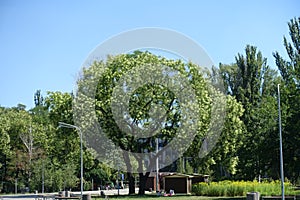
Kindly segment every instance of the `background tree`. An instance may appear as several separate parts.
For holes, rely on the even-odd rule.
[[[236,174],[239,158],[237,153],[242,144],[243,138],[244,124],[240,119],[243,114],[244,110],[242,105],[237,102],[235,98],[231,96],[226,96],[226,116],[219,139],[215,146],[209,154],[203,158],[199,159],[200,146],[203,143],[200,143],[196,140],[195,142],[184,155],[191,158],[191,163],[196,172],[203,174],[208,174],[215,178],[219,179],[226,176],[230,176]]]
[[[1,190],[5,192],[13,192],[16,179],[18,183],[18,190],[28,187],[32,191],[37,190],[42,191],[41,171],[44,172],[45,190],[50,191],[57,190],[60,182],[67,182],[67,185],[74,187],[68,180],[72,181],[77,184],[77,179],[70,175],[70,172],[74,173],[75,177],[77,176],[76,172],[79,172],[79,144],[78,134],[76,133],[68,137],[61,137],[57,132],[57,120],[60,118],[55,118],[53,112],[57,105],[61,106],[60,111],[57,110],[57,115],[65,117],[67,113],[63,105],[69,105],[63,101],[62,105],[55,101],[54,95],[49,94],[46,105],[39,91],[35,94],[35,100],[40,99],[33,109],[26,111],[24,106],[20,104],[16,107],[10,108],[0,108],[0,135],[2,140],[0,146],[4,150],[0,152],[1,160],[1,169],[0,171],[2,184]],[[63,156],[57,149],[67,148],[62,141],[69,142],[69,140],[76,140],[76,144],[70,144],[75,146],[74,151],[67,150]],[[63,172],[59,174],[59,169]],[[69,170],[72,165],[73,169]],[[76,150],[78,154],[75,156]],[[69,177],[65,177],[66,173]],[[72,114],[67,115],[72,117]],[[65,130],[68,131],[75,131],[73,130]],[[43,163],[46,165],[39,165]],[[50,181],[57,180],[57,182]]]
[[[283,38],[283,42],[288,56],[288,60],[286,60],[277,52],[273,53],[278,68],[283,79],[283,83],[281,87],[282,99],[282,106],[286,107],[287,111],[283,111],[283,137],[284,159],[285,166],[284,164],[285,175],[294,181],[300,178],[300,172],[299,168],[300,162],[300,138],[299,134],[300,126],[300,61],[300,17],[296,18],[296,17],[288,22],[289,33],[291,41],[289,42],[286,37]]]
[[[73,95],[69,93],[53,92],[48,92],[47,96],[44,99],[44,106],[48,112],[47,116],[51,125],[50,129],[53,133],[49,142],[47,151],[48,157],[50,157],[52,166],[47,173],[48,173],[52,180],[56,179],[59,183],[63,183],[63,185],[51,185],[52,189],[57,189],[63,187],[69,189],[76,186],[79,187],[78,182],[80,175],[80,139],[79,134],[76,129],[62,128],[58,128],[58,122],[64,122],[70,124],[74,124],[73,119]],[[88,184],[94,178],[90,174],[97,174],[99,170],[100,172],[108,167],[98,164],[95,153],[86,147],[85,143],[83,143],[84,180],[84,183]],[[101,181],[97,182],[99,179],[95,178],[95,183],[100,185]],[[107,176],[112,176],[109,172]],[[61,172],[62,175],[56,174]],[[68,173],[68,177],[64,176]],[[105,177],[106,180],[110,178]],[[39,110],[45,109],[43,108]]]
[[[69,124],[73,124],[73,115],[72,104],[73,98],[72,94],[68,93],[54,92],[48,92],[48,93],[45,99],[45,105],[49,113],[49,120],[54,128],[54,134],[50,144],[51,148],[49,151],[51,158],[53,166],[53,170],[57,170],[56,174],[61,172],[60,178],[56,180],[63,185],[59,185],[61,190],[63,186],[74,186],[78,179],[64,179],[62,174],[69,174],[70,178],[75,176],[80,177],[80,139],[79,134],[76,129],[62,128],[58,128],[59,122],[64,122]],[[65,181],[67,181],[67,185],[65,185]],[[73,167],[72,171],[69,169]],[[70,174],[71,172],[76,174]]]
[[[262,174],[270,173],[274,167],[273,163],[276,157],[276,150],[278,145],[274,146],[274,141],[278,138],[276,133],[277,127],[276,123],[277,117],[276,94],[276,84],[279,81],[276,72],[267,65],[267,61],[257,49],[256,47],[247,45],[245,49],[245,56],[239,53],[236,58],[236,63],[229,65],[220,64],[220,70],[224,80],[224,83],[227,88],[228,94],[233,96],[242,104],[245,111],[241,118],[245,125],[244,137],[242,141],[243,145],[239,148],[238,153],[239,164],[238,166],[237,177],[252,180]]]
[[[5,183],[7,175],[7,165],[8,157],[12,154],[11,150],[10,141],[10,137],[9,132],[11,124],[10,123],[10,118],[8,114],[9,111],[10,110],[2,107],[0,107],[0,171],[1,181],[0,190],[3,191],[5,186]]]

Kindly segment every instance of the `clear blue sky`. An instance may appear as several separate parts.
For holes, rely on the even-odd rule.
[[[243,53],[245,46],[249,44],[257,46],[268,60],[268,64],[272,67],[276,68],[272,54],[275,50],[286,56],[282,41],[284,35],[288,36],[287,22],[292,18],[300,14],[300,1],[296,0],[279,1],[275,0],[233,1],[212,0],[204,1],[197,0],[193,1],[155,0],[150,1],[134,0],[96,0],[92,1],[58,0],[0,0],[0,57],[1,63],[0,72],[1,76],[0,83],[0,105],[7,107],[15,106],[19,103],[25,104],[29,108],[33,107],[33,94],[37,89],[41,89],[44,95],[49,91],[56,91],[71,92],[73,88],[82,63],[91,51],[102,42],[112,36],[124,31],[141,27],[158,27],[172,29],[182,33],[190,37],[200,44],[208,53],[216,64],[221,63],[232,63],[237,53]]]

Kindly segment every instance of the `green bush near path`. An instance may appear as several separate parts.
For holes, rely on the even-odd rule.
[[[216,196],[214,197],[223,196],[231,197],[240,196],[246,196],[247,192],[258,192],[263,196],[268,196],[281,195],[281,185],[280,181],[264,182],[260,183],[256,181],[220,181],[222,182],[201,183],[200,183],[193,185],[192,190],[193,194],[200,196]],[[299,194],[299,190],[298,192],[294,190],[292,184],[290,183],[285,183],[285,195],[292,195]]]

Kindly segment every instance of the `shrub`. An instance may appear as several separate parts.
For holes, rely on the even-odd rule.
[[[196,195],[203,196],[227,196],[231,197],[238,196],[245,196],[247,192],[258,192],[263,196],[281,195],[281,186],[280,181],[275,181],[258,183],[257,181],[220,181],[220,182],[202,183],[194,184],[192,188],[192,192]],[[297,191],[294,191],[291,183],[287,182],[286,184],[285,182],[285,194],[288,195],[295,195]]]

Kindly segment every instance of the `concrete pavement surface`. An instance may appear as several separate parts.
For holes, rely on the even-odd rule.
[[[43,193],[35,194],[12,194],[10,195],[0,194],[0,200],[37,200],[50,199],[54,199],[55,196],[58,196],[59,193],[58,192],[56,193],[47,193],[41,194]],[[118,195],[118,191],[117,189],[114,189],[110,190],[100,190],[88,191],[84,191],[83,194],[99,195],[99,197],[101,193],[99,192],[103,191],[105,195]],[[127,189],[120,189],[119,192],[120,195],[124,195],[128,194],[129,190]],[[71,191],[69,192],[73,195],[80,196],[80,191]],[[138,188],[136,188],[136,193],[138,192]],[[42,198],[43,196],[48,197],[46,198]]]

